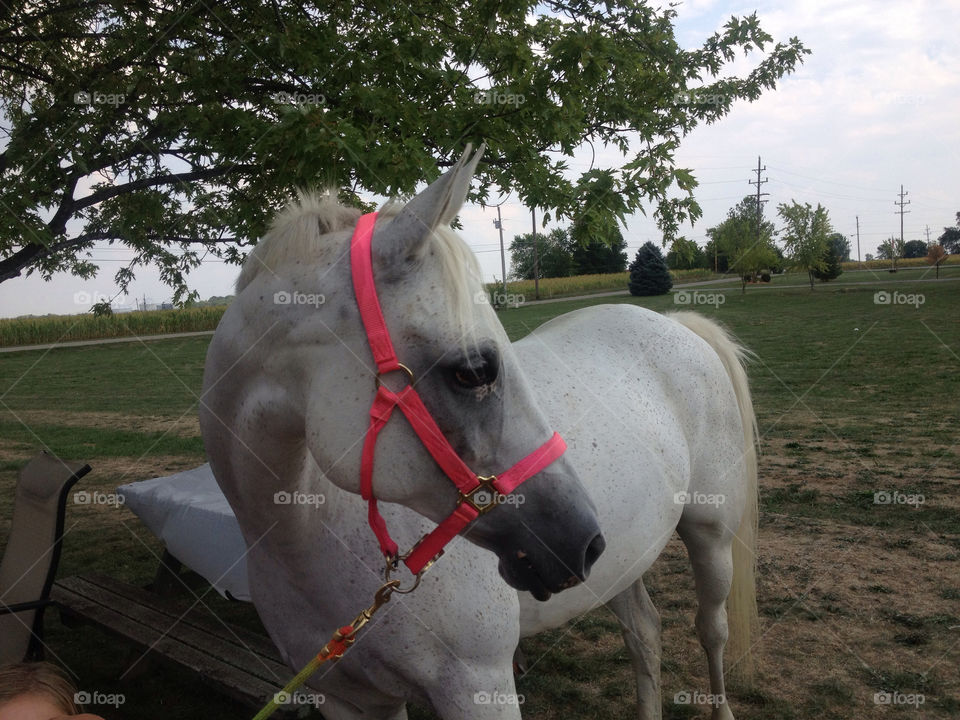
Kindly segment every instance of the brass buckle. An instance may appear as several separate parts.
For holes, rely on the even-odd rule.
[[[471,506],[479,515],[483,515],[501,504],[503,495],[494,487],[497,477],[495,474],[490,476],[476,476],[479,483],[475,488],[466,493],[459,491],[459,503]]]
[[[389,372],[403,371],[407,376],[409,385],[414,385],[414,376],[410,368],[401,363],[398,363],[398,368]],[[382,373],[378,372],[375,377],[375,384],[378,389],[383,385],[382,377]]]

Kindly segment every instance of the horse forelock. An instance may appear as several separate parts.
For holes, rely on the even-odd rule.
[[[300,192],[297,199],[289,203],[272,221],[269,230],[246,259],[236,284],[236,293],[240,292],[261,273],[275,271],[291,259],[317,259],[326,247],[324,235],[350,229],[354,226],[362,213],[360,209],[340,204],[334,192]]]

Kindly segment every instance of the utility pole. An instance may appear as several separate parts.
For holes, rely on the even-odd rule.
[[[503,303],[506,304],[507,286],[505,263],[505,255],[502,224],[501,211],[500,205],[497,205],[497,219],[493,222],[499,232],[502,272],[503,294]]]
[[[860,249],[860,239],[859,222],[859,218],[860,217],[856,216],[856,225],[857,243],[858,263],[861,270],[862,270],[862,265]]]
[[[911,201],[904,201],[904,196],[910,193],[903,191],[903,185],[901,184],[900,192],[899,194],[900,200],[893,203],[899,207],[899,210],[894,213],[900,215],[900,248],[902,249],[904,245],[903,220],[903,215],[912,211],[902,209],[907,205],[909,205]],[[897,252],[895,251],[891,253],[893,256],[893,270],[896,271]]]
[[[926,242],[929,247],[930,241],[930,230],[929,225],[925,225]]]
[[[534,262],[535,297],[535,299],[539,300],[539,255],[537,246],[536,231],[536,226],[535,207],[531,208],[532,216],[533,240]]]
[[[757,176],[756,181],[750,179],[748,184],[757,185],[756,198],[757,233],[756,240],[758,247],[761,243],[762,221],[762,203],[767,202],[766,200],[761,200],[761,197],[769,195],[769,193],[761,192],[761,185],[769,181],[766,179],[761,179],[761,173],[766,170],[765,166],[761,167],[761,159],[758,155],[758,163],[755,172]],[[741,267],[741,276],[743,269]],[[745,286],[742,288],[745,290]]]

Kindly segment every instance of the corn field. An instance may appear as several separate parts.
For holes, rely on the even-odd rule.
[[[32,317],[9,319],[0,319],[0,347],[132,336],[141,336],[194,331],[215,330],[226,307],[217,306],[123,313],[98,317],[91,314]]]

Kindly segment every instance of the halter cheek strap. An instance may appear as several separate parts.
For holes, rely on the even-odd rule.
[[[444,546],[478,516],[494,508],[519,485],[554,462],[567,449],[563,439],[556,433],[545,443],[500,475],[478,476],[469,469],[441,432],[414,387],[414,377],[411,370],[399,362],[392,344],[376,291],[373,275],[371,245],[377,213],[370,213],[361,217],[356,226],[351,243],[351,269],[354,289],[366,334],[377,367],[376,392],[370,411],[370,423],[364,439],[361,463],[361,495],[368,503],[368,520],[382,551],[392,565],[398,560],[398,546],[390,536],[373,492],[372,481],[377,436],[389,420],[395,407],[399,408],[434,460],[459,491],[459,499],[454,511],[431,532],[422,538],[402,560],[410,571],[417,575],[442,554]],[[409,383],[399,391],[390,390],[381,381],[381,376],[396,371],[406,373]],[[488,502],[483,501],[484,494],[490,497]]]

